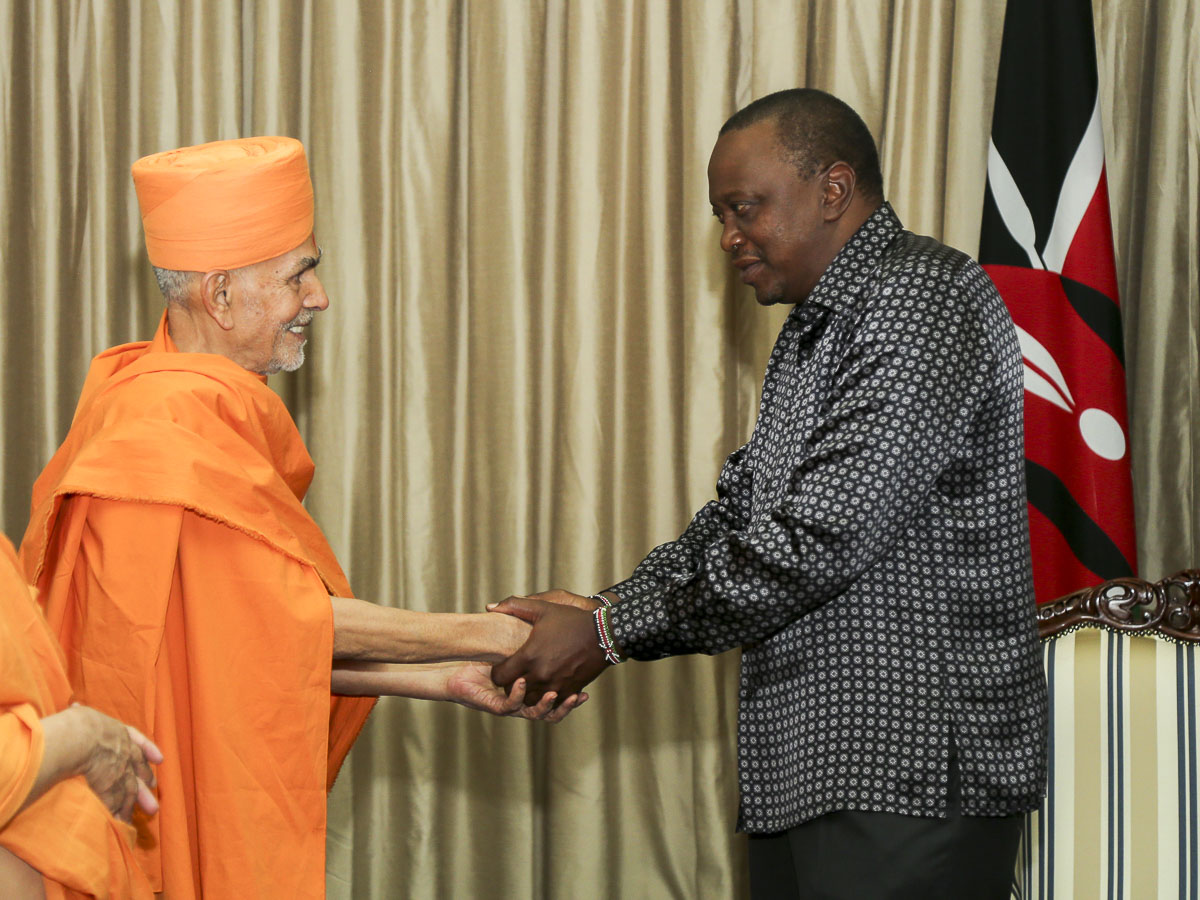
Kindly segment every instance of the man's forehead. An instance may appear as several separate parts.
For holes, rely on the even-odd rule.
[[[268,262],[273,264],[273,268],[292,269],[301,266],[310,267],[315,266],[320,260],[322,256],[322,250],[316,242],[315,237],[311,237],[303,243],[291,250]]]
[[[714,152],[721,147],[750,145],[770,148],[778,146],[778,132],[776,120],[772,118],[765,118],[730,130],[719,136],[714,146]]]
[[[280,255],[239,269],[244,274],[272,278],[289,279],[319,264],[324,251],[317,245],[314,235],[295,248]]]
[[[708,175],[711,189],[733,189],[736,183],[753,178],[759,180],[768,175],[787,176],[791,166],[783,157],[772,122],[768,120],[725,133],[718,138],[709,160]]]

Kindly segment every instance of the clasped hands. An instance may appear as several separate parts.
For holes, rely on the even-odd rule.
[[[599,644],[593,614],[599,603],[588,597],[562,590],[553,590],[526,596],[511,596],[501,602],[488,605],[489,611],[513,616],[530,624],[532,629],[524,644],[512,655],[492,668],[491,676],[494,683],[509,692],[517,681],[524,681],[525,704],[538,704],[546,694],[555,693],[559,698],[577,694],[609,666]]]

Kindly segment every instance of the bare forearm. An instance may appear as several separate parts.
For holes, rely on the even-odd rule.
[[[86,714],[80,708],[72,707],[41,719],[44,741],[44,753],[34,783],[21,808],[26,808],[58,782],[81,773],[88,758],[93,739],[89,730]]]
[[[24,898],[28,900],[43,900],[45,894],[43,877],[38,871],[7,849],[0,847],[0,883],[5,889],[4,897]]]
[[[333,663],[331,687],[335,693],[354,695],[390,695],[429,700],[450,701],[472,709],[500,716],[517,716],[550,722],[558,722],[587,699],[585,694],[570,695],[557,705],[555,692],[546,692],[539,703],[528,707],[524,706],[525,682],[520,678],[508,691],[493,684],[490,665],[477,662],[461,662],[415,665],[338,661]]]
[[[333,660],[345,660],[400,663],[424,663],[451,660],[500,661],[516,650],[524,640],[523,624],[508,617],[487,614],[427,613],[382,606],[353,598],[331,597],[334,625]]]
[[[333,693],[351,696],[397,696],[430,700],[448,700],[446,685],[447,671],[458,663],[400,664],[379,662],[342,661],[333,662],[331,689]]]

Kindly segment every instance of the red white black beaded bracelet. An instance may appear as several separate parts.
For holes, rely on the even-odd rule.
[[[607,662],[613,665],[619,664],[623,661],[615,649],[608,618],[610,608],[602,606],[596,609],[593,613],[599,640],[599,645]]]
[[[592,599],[600,603],[603,608],[610,608],[614,605],[612,600],[601,594],[588,595],[588,599]]]

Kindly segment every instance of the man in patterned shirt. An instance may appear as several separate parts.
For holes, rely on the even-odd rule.
[[[1046,693],[1036,638],[1024,483],[1022,363],[1014,326],[996,290],[976,263],[957,251],[905,230],[883,195],[877,151],[865,124],[846,104],[817,90],[772,93],[736,113],[723,127],[709,163],[710,202],[722,226],[721,246],[761,304],[794,303],[768,363],[758,420],[748,443],[728,457],[716,493],[679,538],[652,551],[629,578],[604,592],[605,604],[561,591],[505,601],[495,608],[535,622],[526,646],[492,672],[500,685],[524,675],[534,690],[577,691],[615,661],[742,648],[739,724],[740,828],[750,833],[751,886],[754,897],[1007,897],[1022,813],[1038,806],[1045,780]]]

